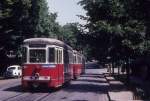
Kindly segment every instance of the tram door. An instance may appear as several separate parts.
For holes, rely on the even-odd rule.
[[[57,69],[58,83],[58,85],[61,85],[63,82],[63,64],[62,66],[63,62],[63,49],[61,48],[56,48],[56,55]]]

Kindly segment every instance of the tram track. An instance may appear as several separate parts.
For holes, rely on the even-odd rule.
[[[63,89],[49,94],[48,96],[44,97],[42,97],[44,98],[37,101],[47,101],[52,100],[57,101],[61,101],[67,98],[69,94],[69,92],[64,92],[66,91],[62,88]]]
[[[25,94],[22,93],[17,95],[16,95],[8,98],[2,101],[8,101],[15,98]]]
[[[0,82],[0,101],[109,101],[107,97],[107,90],[108,86],[109,86],[104,77],[103,74],[89,74],[91,73],[83,75],[76,80],[71,81],[70,85],[66,85],[58,89],[53,90],[47,89],[33,89],[23,92],[21,88],[21,84],[20,79],[15,80],[12,80],[5,82],[5,86],[3,81]],[[94,70],[93,71],[94,73]]]
[[[20,84],[20,79],[10,79],[10,81],[6,80],[1,80],[0,86],[0,90],[4,90],[11,87],[16,86]],[[10,87],[10,85],[11,85],[11,86]]]
[[[17,96],[15,96],[5,100],[3,101],[40,101],[41,98],[42,100],[42,98],[47,96],[50,94],[46,93],[24,93],[22,94],[21,94]]]
[[[44,98],[50,95],[48,94],[46,94],[34,100],[35,101],[40,101]]]

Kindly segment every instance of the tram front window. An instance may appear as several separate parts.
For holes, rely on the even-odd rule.
[[[35,49],[37,50],[34,49],[32,50],[30,50],[30,62],[33,63],[45,63],[46,61],[46,50],[42,49]]]

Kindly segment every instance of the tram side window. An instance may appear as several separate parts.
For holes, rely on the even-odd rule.
[[[59,50],[57,50],[57,63],[59,63]]]
[[[74,55],[74,63],[77,64],[77,57],[78,56]]]
[[[60,63],[62,63],[62,50],[60,50]]]
[[[75,65],[75,57],[73,53],[73,62]]]
[[[77,55],[77,62],[79,65],[79,55]]]
[[[62,50],[59,50],[59,63],[62,63]]]
[[[78,60],[78,65],[80,61],[79,56],[77,56]]]
[[[51,63],[55,62],[55,50],[56,49],[52,48],[47,49],[49,50],[49,54],[48,61]]]
[[[71,51],[71,63],[73,64],[74,59],[73,61],[74,56],[73,58],[73,53]]]
[[[42,63],[46,62],[46,50],[42,49],[32,49],[34,50],[30,50],[30,62],[33,63]]]
[[[69,62],[71,65],[72,61],[72,56],[70,55],[72,55],[70,51],[69,52]]]
[[[79,55],[79,65],[81,62],[81,57]]]
[[[27,62],[27,49],[28,48],[24,47],[22,49],[22,62],[25,62],[23,63]]]
[[[57,50],[57,63],[59,63],[59,50]]]
[[[62,61],[62,50],[57,50],[57,63],[60,63],[61,65]]]
[[[55,53],[56,57],[55,55],[56,59],[55,61],[57,62],[55,63],[59,63],[59,50],[58,49],[54,50],[56,51],[56,55]]]

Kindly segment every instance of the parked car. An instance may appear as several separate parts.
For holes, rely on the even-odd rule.
[[[7,67],[7,69],[5,73],[5,77],[21,77],[22,73],[22,71],[21,66],[17,65],[14,65]]]

